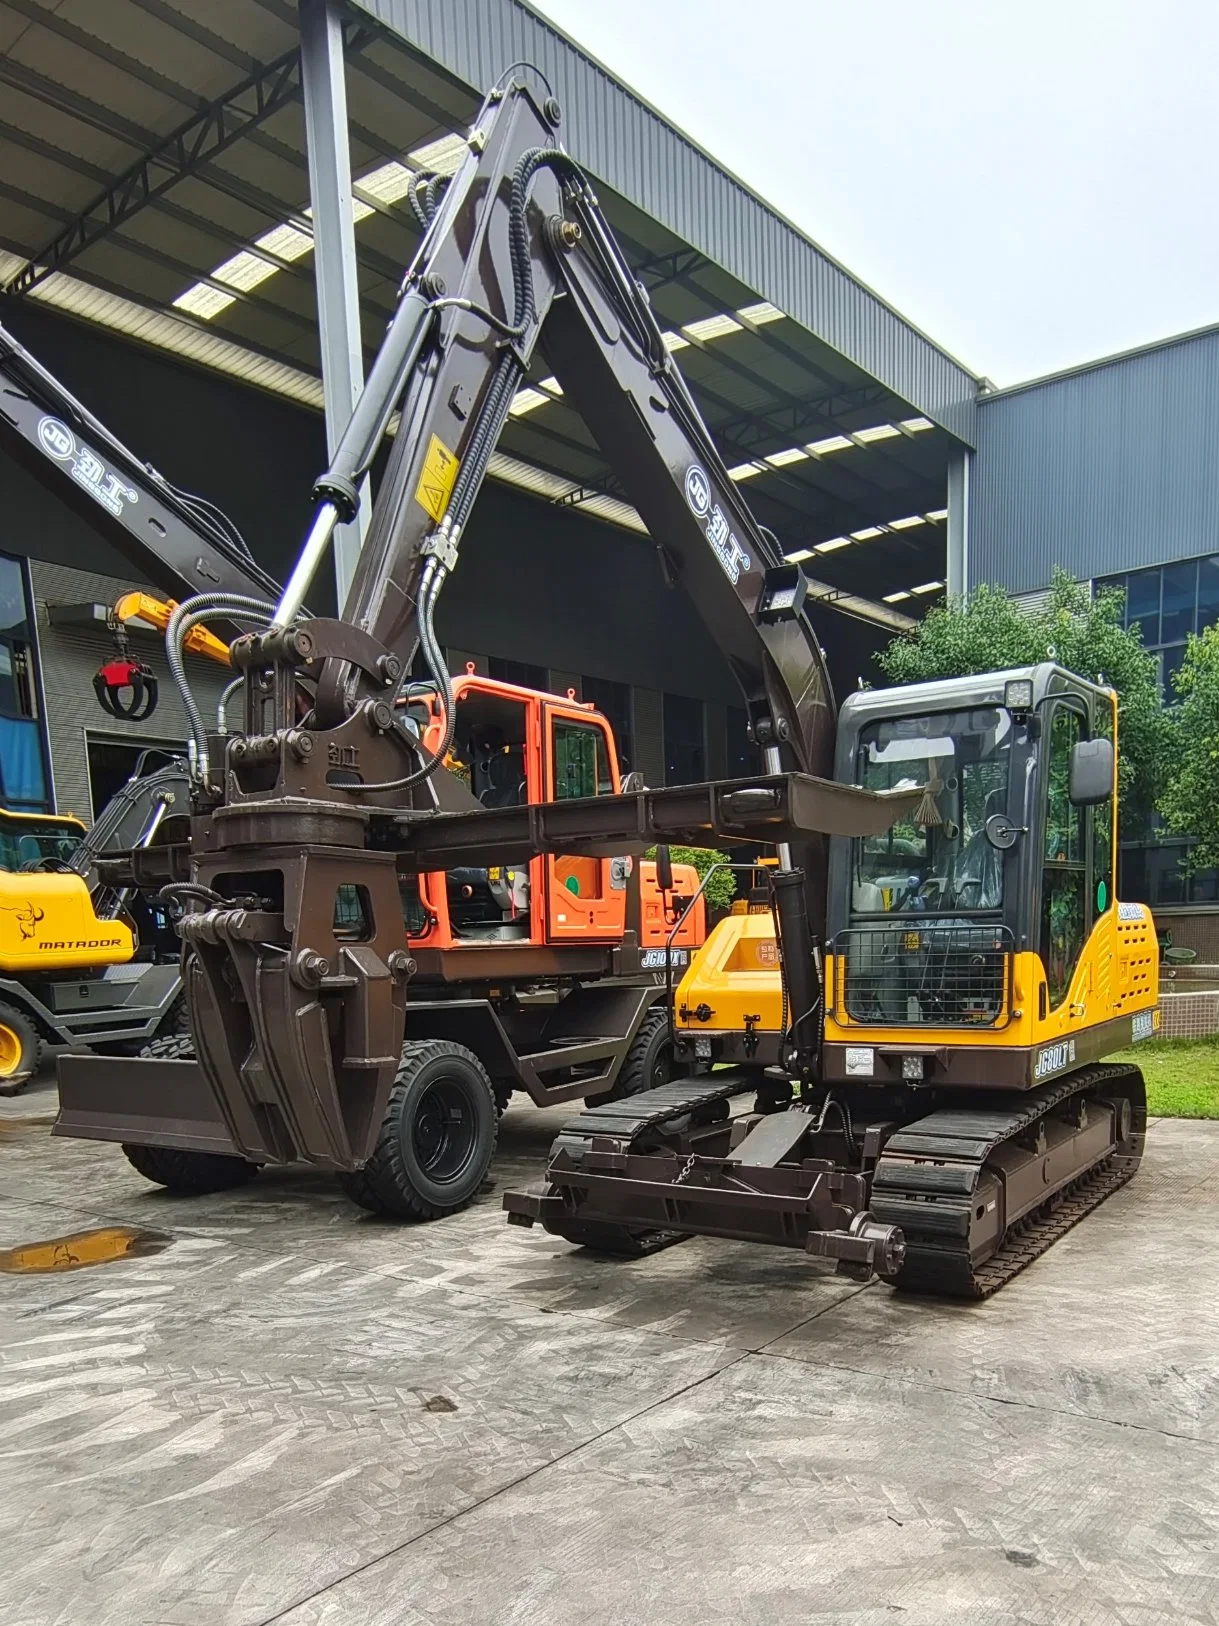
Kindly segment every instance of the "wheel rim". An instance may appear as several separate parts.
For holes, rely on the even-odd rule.
[[[6,1024],[0,1022],[0,1078],[10,1077],[19,1070],[22,1057],[22,1042],[19,1034]]]
[[[477,1119],[467,1092],[457,1080],[442,1077],[429,1084],[419,1099],[412,1126],[412,1147],[421,1171],[428,1179],[437,1183],[450,1183],[459,1179],[471,1163],[477,1143]]]

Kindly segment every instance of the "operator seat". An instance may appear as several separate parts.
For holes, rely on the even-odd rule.
[[[518,748],[509,747],[496,750],[476,759],[473,772],[475,793],[483,806],[489,808],[517,806],[524,800],[525,781],[523,767],[522,753]]]
[[[447,871],[446,883],[451,928],[457,936],[498,940],[528,936],[530,883],[527,865],[497,866],[493,863],[489,866],[467,866]],[[505,744],[499,728],[490,729],[471,749],[471,788],[484,808],[515,807],[527,799],[522,746]]]
[[[964,909],[998,909],[1002,901],[1002,873],[1003,855],[991,843],[985,833],[986,822],[992,815],[1005,811],[1006,791],[1003,787],[990,790],[985,800],[982,821],[953,864],[950,878],[952,907]]]

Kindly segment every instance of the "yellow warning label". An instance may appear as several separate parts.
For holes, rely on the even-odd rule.
[[[448,506],[460,464],[459,460],[436,435],[432,435],[424,463],[415,492],[415,499],[436,522],[442,520]]]

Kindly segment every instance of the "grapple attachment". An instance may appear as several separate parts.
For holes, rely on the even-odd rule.
[[[237,1150],[250,1161],[307,1161],[323,1167],[349,1171],[364,1164],[382,1117],[402,1051],[407,984],[414,963],[404,948],[402,910],[393,855],[340,847],[263,851],[244,870],[230,853],[224,860],[226,893],[248,890],[240,903],[224,900],[186,915],[180,927],[186,951],[186,985],[198,1055]],[[196,896],[206,899],[211,864],[201,866]]]

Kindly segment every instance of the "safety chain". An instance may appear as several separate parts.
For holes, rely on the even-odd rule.
[[[696,1154],[692,1152],[687,1158],[682,1168],[677,1175],[673,1183],[675,1185],[679,1185],[683,1183],[694,1169],[697,1159]]]

